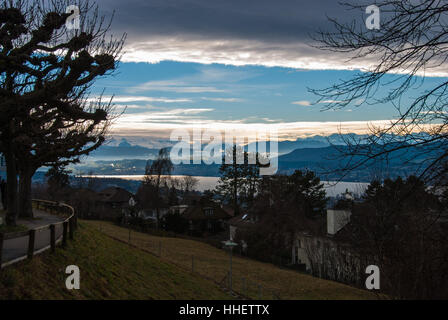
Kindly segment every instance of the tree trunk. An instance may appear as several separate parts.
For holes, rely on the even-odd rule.
[[[25,167],[21,169],[19,180],[19,199],[20,199],[18,207],[18,212],[20,217],[33,218],[34,216],[32,207],[31,190],[32,177],[35,171],[31,168],[27,166],[23,166]]]
[[[18,212],[18,202],[17,195],[18,197],[17,186],[17,171],[16,162],[12,151],[11,146],[7,146],[4,154],[6,163],[7,171],[7,210],[5,218],[5,221],[8,226],[15,226],[16,224]]]

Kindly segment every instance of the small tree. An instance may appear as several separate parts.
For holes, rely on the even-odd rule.
[[[162,190],[163,186],[167,186],[167,180],[170,176],[173,169],[173,165],[170,159],[169,152],[168,148],[164,148],[159,150],[158,158],[151,162],[153,163],[148,163],[145,170],[145,175],[144,179],[142,183],[141,190],[139,194],[140,198],[148,200],[142,200],[145,201],[150,200],[151,204],[156,210],[157,220],[157,224],[159,228],[160,220],[160,209],[162,205],[163,201],[162,194]]]
[[[223,158],[223,163],[220,168],[220,177],[218,186],[216,188],[216,192],[222,196],[225,199],[231,202],[235,213],[235,215],[239,214],[242,204],[252,202],[257,191],[258,185],[260,181],[259,170],[260,167],[258,159],[258,154],[254,156],[255,160],[255,164],[249,164],[249,157],[250,155],[238,146],[234,146],[230,149],[226,150],[226,154]],[[233,159],[230,164],[226,163],[226,158]]]
[[[297,206],[300,206],[307,216],[313,218],[318,217],[322,217],[322,215],[325,211],[327,201],[324,186],[321,182],[319,177],[317,177],[313,171],[306,171],[296,170],[288,179],[287,194],[292,196]]]
[[[261,180],[259,191],[253,204],[249,209],[248,214],[258,222],[251,228],[239,232],[238,236],[247,242],[249,255],[259,258],[276,263],[285,263],[291,261],[285,257],[290,255],[291,245],[297,230],[306,230],[310,232],[322,232],[324,220],[322,212],[326,205],[325,189],[313,172],[304,172],[297,170],[292,176],[281,175],[266,176]]]
[[[170,231],[181,234],[186,232],[188,230],[188,226],[189,226],[188,222],[181,214],[177,213],[169,213],[163,217],[163,224],[166,231]]]
[[[185,195],[187,195],[197,187],[199,180],[193,176],[187,175],[183,177],[182,176],[180,183],[181,186]]]
[[[45,175],[47,179],[47,192],[52,200],[59,200],[60,193],[70,186],[70,175],[71,171],[66,170],[63,166],[54,166],[49,169]]]
[[[297,170],[290,176],[284,175],[277,175],[265,177],[262,182],[260,196],[262,197],[269,198],[270,204],[279,203],[283,203],[288,202],[291,206],[290,210],[299,210],[297,211],[304,214],[309,218],[320,218],[325,210],[327,202],[325,188],[313,171],[305,171]]]

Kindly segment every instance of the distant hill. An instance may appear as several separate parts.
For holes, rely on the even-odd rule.
[[[142,158],[146,159],[153,158],[158,154],[159,149],[152,149],[137,145],[133,145],[129,143],[126,139],[122,139],[120,143],[116,146],[107,144],[101,146],[96,150],[89,155],[89,160],[101,159],[106,158],[123,159],[130,158],[132,159],[137,158],[141,159]]]
[[[358,138],[362,136],[352,135],[335,135],[327,137],[319,136],[298,139],[294,141],[285,141],[279,142],[279,172],[289,174],[298,169],[306,169],[313,170],[327,180],[340,179],[340,174],[335,171],[347,164],[350,158],[344,155],[348,151],[343,139],[352,138]],[[152,149],[130,144],[127,140],[123,139],[114,146],[103,146],[88,158],[94,162],[78,164],[74,172],[92,172],[98,175],[140,175],[144,174],[147,159],[155,159],[159,149]],[[344,177],[344,181],[363,182],[370,182],[373,177],[388,177],[405,176],[416,173],[421,163],[431,157],[435,157],[437,153],[433,150],[427,152],[423,149],[409,149],[404,151],[397,151],[391,154],[389,158],[370,162],[362,168],[357,168]],[[192,164],[188,165],[175,165],[173,174],[178,175],[219,176],[219,165]],[[381,146],[373,146],[374,150],[380,150]],[[268,143],[266,151],[270,152]],[[251,146],[245,146],[246,151]],[[359,157],[354,159],[359,160]]]
[[[335,170],[343,168],[349,164],[358,163],[367,158],[360,156],[348,156],[348,147],[344,146],[329,146],[322,148],[310,148],[298,149],[288,154],[278,157],[279,168],[279,172],[289,174],[298,169],[308,169],[316,172],[325,180],[341,179],[340,173]],[[405,176],[418,173],[421,165],[427,159],[435,157],[438,152],[430,148],[427,147],[423,148],[412,148],[395,151],[388,154],[387,158],[385,157],[367,161],[363,166],[355,169],[348,173],[344,180],[349,181],[370,182],[373,178],[382,177],[382,178],[389,177]],[[375,153],[378,152],[383,148],[379,145],[364,146],[370,149]]]

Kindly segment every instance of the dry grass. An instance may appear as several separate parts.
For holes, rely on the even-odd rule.
[[[82,221],[73,241],[69,241],[66,250],[58,247],[55,254],[47,252],[34,257],[32,261],[25,261],[7,267],[0,271],[0,300],[11,299],[158,299],[214,299],[230,299],[231,297],[222,291],[216,284],[159,259],[138,249],[130,247],[99,232],[89,224]],[[80,269],[80,290],[66,290],[65,285],[65,280],[67,276],[64,272],[67,265],[77,265]]]
[[[245,294],[246,292],[243,280],[244,276],[248,285],[248,296],[252,298],[259,298],[259,283],[262,287],[262,299],[274,299],[273,292],[282,299],[377,299],[376,295],[370,292],[335,282],[317,278],[291,270],[282,269],[274,265],[234,256],[233,261],[233,286],[236,291]],[[229,268],[229,254],[223,250],[220,250],[202,242],[178,238],[159,237],[131,231],[131,244],[140,248],[158,255],[160,242],[162,250],[162,260],[170,262],[191,271],[192,266],[192,257],[194,257],[195,272],[219,282],[226,275]],[[107,222],[93,221],[85,221],[90,225],[110,236],[128,242],[129,230]]]

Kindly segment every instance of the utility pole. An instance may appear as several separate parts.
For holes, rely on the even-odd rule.
[[[231,294],[232,292],[232,259],[233,247],[237,246],[238,244],[229,240],[225,241],[223,241],[223,244],[231,250],[229,250],[230,254],[230,258],[229,271],[229,289]]]

